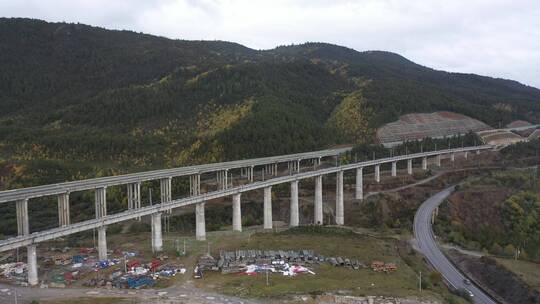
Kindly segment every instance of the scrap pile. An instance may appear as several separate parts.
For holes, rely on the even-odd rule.
[[[8,263],[0,265],[0,271],[3,276],[9,279],[13,279],[18,282],[24,282],[26,281],[27,273],[27,264],[22,262],[16,262],[14,263]]]
[[[290,250],[238,250],[234,251],[221,251],[217,262],[211,255],[205,255],[201,257],[195,270],[194,278],[203,278],[203,272],[208,270],[219,271],[223,274],[238,274],[255,275],[259,273],[281,273],[287,276],[293,276],[299,273],[305,273],[316,274],[307,266],[326,263],[336,267],[345,267],[356,270],[369,268],[366,264],[357,259],[352,259],[344,257],[327,257],[317,254],[312,250],[302,250],[298,251]],[[377,261],[373,261],[372,266],[372,270],[377,271],[391,272],[397,270],[396,264]]]

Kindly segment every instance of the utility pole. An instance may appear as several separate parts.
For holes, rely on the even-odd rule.
[[[422,273],[420,270],[419,275],[419,291],[422,292]]]

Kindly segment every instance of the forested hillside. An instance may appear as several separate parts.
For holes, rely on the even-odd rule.
[[[507,80],[437,71],[416,64],[396,54],[378,51],[360,52],[344,47],[321,43],[310,43],[257,51],[231,42],[174,40],[128,31],[114,31],[78,24],[52,23],[36,20],[2,18],[0,22],[0,166],[0,189],[93,176],[97,173],[107,174],[204,162],[288,153],[324,148],[335,144],[372,142],[375,128],[406,113],[448,110],[466,114],[495,126],[517,119],[540,122],[540,90]]]

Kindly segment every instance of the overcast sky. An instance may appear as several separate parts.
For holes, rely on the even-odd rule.
[[[281,45],[311,41],[334,43],[359,50],[384,50],[398,53],[420,64],[447,71],[467,72],[512,79],[540,88],[540,1],[536,0],[398,0],[305,0],[289,1],[281,0],[267,1],[245,0],[20,0],[0,0],[0,17],[28,17],[54,21],[78,22],[113,29],[125,29],[179,39],[201,39],[234,41],[255,49],[266,49]]]

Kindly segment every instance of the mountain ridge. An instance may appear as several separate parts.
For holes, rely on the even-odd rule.
[[[254,50],[234,42],[177,40],[129,31],[110,30],[80,24],[56,23],[20,18],[0,18],[0,124],[0,157],[9,161],[46,160],[75,160],[83,162],[113,163],[111,166],[168,166],[298,152],[346,143],[373,143],[375,129],[405,114],[417,112],[452,111],[473,117],[494,126],[519,119],[540,123],[540,90],[514,81],[475,75],[439,71],[417,64],[398,54],[384,51],[362,51],[326,43],[307,43],[264,50]],[[210,131],[205,121],[224,121]]]

